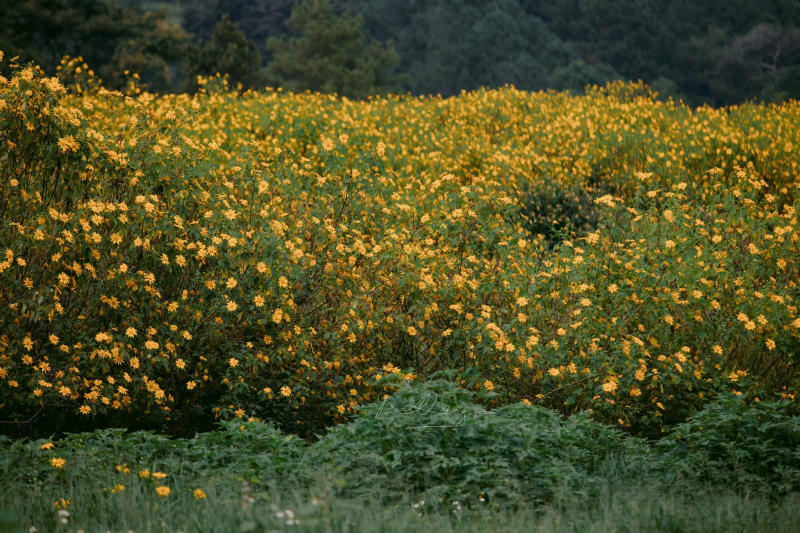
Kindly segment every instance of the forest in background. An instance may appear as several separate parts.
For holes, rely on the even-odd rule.
[[[0,50],[22,62],[33,61],[54,73],[63,55],[82,56],[108,87],[123,87],[135,71],[149,90],[161,92],[193,91],[198,75],[228,74],[231,82],[247,88],[270,86],[335,93],[356,98],[390,91],[449,96],[465,90],[509,84],[525,90],[551,89],[581,91],[586,84],[601,84],[614,79],[642,80],[666,97],[682,98],[691,105],[730,105],[748,100],[777,101],[800,96],[800,3],[795,0],[564,0],[556,2],[540,0],[404,0],[160,0],[0,0],[4,23],[0,31]]]

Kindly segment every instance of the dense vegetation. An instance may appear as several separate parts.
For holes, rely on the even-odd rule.
[[[0,432],[0,526],[13,530],[259,531],[286,527],[313,530],[514,530],[531,523],[553,530],[791,530],[796,527],[800,478],[797,353],[800,346],[800,194],[797,153],[800,111],[797,101],[715,109],[659,100],[645,84],[614,82],[584,94],[483,89],[450,98],[391,96],[354,100],[323,94],[230,90],[226,78],[200,76],[193,94],[153,94],[129,76],[123,91],[108,91],[81,60],[66,58],[53,76],[0,55],[8,73],[0,82]]]
[[[5,24],[0,30],[0,49],[24,61],[34,60],[52,74],[62,55],[83,56],[111,88],[123,88],[131,72],[138,72],[154,91],[195,89],[195,75],[230,74],[231,81],[249,87],[276,86],[331,91],[356,98],[385,89],[447,95],[484,87],[499,87],[508,83],[525,90],[552,89],[582,91],[585,85],[618,79],[643,80],[663,95],[683,98],[691,104],[727,105],[755,98],[774,102],[800,95],[800,8],[794,0],[749,1],[688,0],[573,0],[556,2],[535,0],[413,0],[161,0],[1,0]]]
[[[69,95],[58,80],[21,66],[0,85],[0,169],[3,173],[0,281],[0,397],[5,419],[39,431],[108,425],[195,428],[232,415],[273,420],[293,431],[309,433],[348,417],[356,405],[376,400],[393,389],[375,381],[390,373],[412,380],[450,368],[465,387],[495,392],[490,407],[520,401],[549,406],[567,415],[590,408],[595,418],[644,436],[660,435],[722,391],[795,399],[800,377],[795,360],[800,343],[798,307],[798,104],[696,110],[655,100],[644,86],[615,84],[583,96],[506,90],[473,92],[454,99],[395,97],[358,102],[324,96],[225,92],[223,80],[212,79],[195,95],[129,97],[99,88],[73,60],[60,71],[85,92]],[[566,188],[557,202],[551,188]]]

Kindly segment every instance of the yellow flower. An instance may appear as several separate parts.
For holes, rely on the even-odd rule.
[[[157,486],[155,489],[157,494],[159,498],[163,498],[169,495],[171,491],[170,487],[166,486]]]
[[[602,385],[602,390],[606,392],[611,393],[615,392],[617,388],[617,383],[613,380],[609,380],[611,381],[604,382]]]
[[[253,300],[254,305],[258,308],[259,308],[263,307],[265,303],[265,299],[260,295],[256,295]]]
[[[59,148],[62,153],[72,152],[76,152],[79,147],[78,143],[72,135],[68,135],[58,140],[58,144]]]
[[[54,501],[54,507],[57,509],[65,509],[70,506],[71,502],[71,500],[62,497],[58,500]]]
[[[494,387],[493,384],[490,380],[486,380],[483,385],[484,385],[484,388],[488,391],[492,391]]]
[[[84,415],[88,415],[92,410],[91,406],[87,405],[82,405],[79,409],[80,413]]]
[[[62,469],[65,466],[66,462],[63,458],[57,457],[51,458],[50,465],[58,469]]]
[[[417,335],[417,331],[415,327],[413,326],[408,326],[407,331],[407,333],[411,336],[415,336]]]
[[[292,392],[290,388],[287,386],[285,385],[281,387],[280,391],[282,396],[287,397],[289,397],[290,396]]]
[[[235,358],[230,358],[228,362],[228,363],[231,368],[235,368],[237,365],[238,367],[239,361]]]
[[[42,450],[49,450],[53,448],[54,446],[55,445],[51,442],[49,442],[41,445],[40,448]]]
[[[163,479],[167,477],[167,474],[163,472],[157,471],[156,471],[152,473],[152,477],[156,479]]]
[[[776,348],[776,344],[774,340],[772,339],[767,339],[765,343],[767,348],[771,351],[775,349]]]
[[[233,312],[237,310],[238,306],[239,305],[235,302],[231,300],[226,305],[226,307],[229,312]]]
[[[193,492],[194,497],[196,500],[205,499],[207,496],[205,492],[200,488],[196,488]]]

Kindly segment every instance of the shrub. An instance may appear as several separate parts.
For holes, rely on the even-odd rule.
[[[644,453],[642,445],[613,429],[590,420],[586,413],[577,414],[566,420],[550,409],[520,404],[509,405],[490,411],[474,403],[475,395],[446,380],[436,379],[423,384],[401,386],[390,398],[363,407],[355,419],[332,429],[309,449],[309,464],[321,464],[333,469],[340,480],[342,493],[361,496],[379,492],[387,501],[411,495],[432,505],[450,504],[456,499],[463,506],[475,505],[484,499],[491,503],[535,505],[549,500],[557,487],[584,489],[599,481],[598,473],[606,459],[626,453]]]
[[[680,477],[753,491],[767,491],[776,493],[800,490],[800,417],[787,401],[748,401],[736,395],[724,395],[691,416],[687,422],[675,426],[668,435],[657,443],[657,450],[665,455],[672,473]]]
[[[584,235],[597,227],[599,212],[594,203],[594,196],[578,185],[566,186],[552,180],[545,180],[530,187],[523,195],[521,201],[520,215],[523,220],[523,226],[533,235],[543,235],[546,240],[552,244],[559,242],[565,238]]]

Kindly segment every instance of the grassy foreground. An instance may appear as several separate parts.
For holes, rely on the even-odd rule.
[[[326,493],[324,484],[312,491],[296,489],[260,491],[250,503],[240,484],[231,479],[229,485],[214,492],[215,502],[196,501],[190,493],[175,496],[168,502],[157,501],[135,482],[123,493],[108,497],[98,493],[93,481],[74,486],[74,494],[88,503],[69,505],[70,513],[65,524],[60,523],[57,508],[43,498],[30,502],[21,497],[10,502],[11,510],[0,515],[0,531],[27,531],[35,523],[37,531],[206,532],[257,531],[339,531],[376,532],[399,531],[467,531],[640,532],[667,531],[672,532],[795,532],[799,517],[800,497],[793,495],[774,500],[761,496],[744,496],[716,491],[699,498],[666,492],[658,485],[621,488],[610,490],[591,501],[589,506],[577,506],[568,494],[563,494],[559,502],[534,511],[485,510],[419,513],[412,504],[392,506],[377,505],[371,501],[336,498],[321,499],[312,495]],[[32,507],[40,505],[47,510],[35,511]]]

